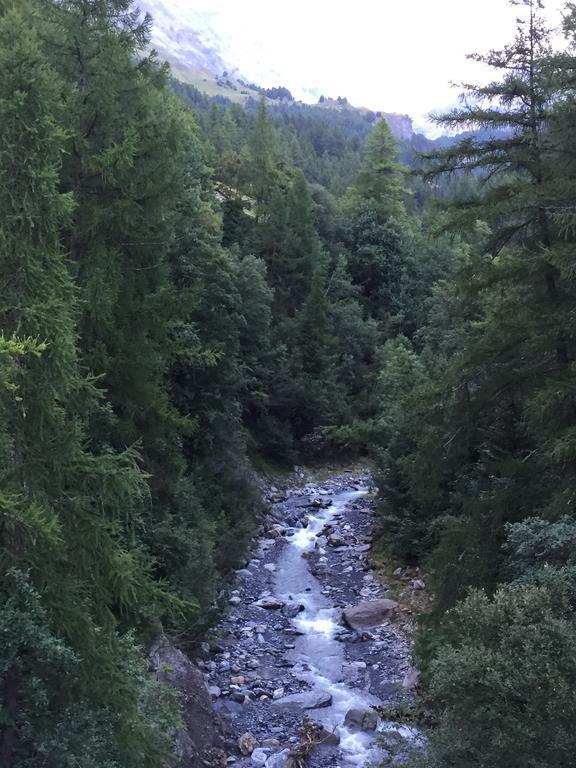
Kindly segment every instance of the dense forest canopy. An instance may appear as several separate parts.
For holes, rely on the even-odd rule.
[[[421,138],[397,145],[385,120],[348,110],[330,112],[294,103],[282,87],[245,106],[210,98],[175,80],[149,47],[151,23],[131,0],[0,0],[0,473],[0,762],[4,768],[123,768],[168,765],[178,706],[173,694],[146,673],[146,646],[162,630],[190,648],[216,619],[220,589],[242,560],[262,507],[253,468],[363,456],[373,461],[380,491],[380,546],[394,561],[421,564],[435,581],[435,601],[420,630],[418,649],[430,735],[422,765],[491,768],[570,765],[576,746],[573,725],[576,676],[574,465],[576,446],[574,283],[576,9],[568,4],[564,24],[567,50],[555,51],[538,0],[519,2],[518,36],[506,48],[477,58],[495,70],[492,83],[467,87],[468,101],[438,121],[463,137],[434,144]]]

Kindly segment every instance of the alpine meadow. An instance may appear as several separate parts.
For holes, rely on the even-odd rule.
[[[514,0],[516,27],[504,48],[471,55],[480,83],[460,85],[461,100],[435,117],[436,139],[414,132],[409,118],[322,95],[314,105],[295,98],[285,83],[263,87],[225,66],[202,37],[202,68],[181,57],[195,37],[177,0],[0,0],[0,768],[557,768],[576,764],[576,25],[576,4],[565,5],[559,29],[540,0]]]

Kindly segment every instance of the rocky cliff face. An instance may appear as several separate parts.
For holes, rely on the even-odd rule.
[[[221,764],[221,755],[222,733],[221,724],[214,712],[210,694],[207,689],[203,675],[193,661],[173,645],[165,636],[161,635],[152,646],[149,653],[151,671],[163,682],[167,682],[177,690],[180,696],[181,716],[184,728],[176,735],[175,752],[178,759],[178,768],[207,768]]]
[[[409,116],[395,113],[382,113],[382,115],[386,120],[393,134],[397,139],[404,140],[409,140],[414,135],[413,122]]]
[[[178,64],[179,68],[188,68],[201,71],[219,77],[226,71],[231,72],[232,68],[224,60],[219,49],[219,41],[202,15],[187,9],[184,21],[177,9],[177,4],[163,0],[137,0],[137,4],[141,11],[150,14],[153,19],[153,44],[160,54],[172,63]]]

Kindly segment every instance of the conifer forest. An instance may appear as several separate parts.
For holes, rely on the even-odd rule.
[[[518,0],[516,33],[503,48],[472,55],[490,79],[461,87],[465,98],[435,119],[443,138],[396,138],[385,118],[340,104],[336,110],[296,102],[282,86],[241,102],[208,95],[176,75],[151,46],[154,20],[133,0],[0,0],[0,768],[305,768],[398,765],[423,768],[571,768],[576,760],[576,5],[566,4],[561,30],[549,28],[541,0]],[[375,731],[380,752],[345,752],[354,734],[350,712],[340,733],[342,751],[290,730],[281,716],[267,742],[248,725],[184,759],[181,744],[190,692],[170,683],[175,661],[154,668],[150,650],[161,641],[207,677],[228,669],[233,683],[201,688],[211,707],[243,724],[253,711],[282,712],[282,695],[299,696],[309,683],[270,684],[235,667],[235,646],[218,647],[218,626],[245,596],[236,579],[283,573],[280,559],[266,571],[251,558],[271,513],[301,496],[281,484],[295,469],[322,488],[315,472],[350,469],[371,486],[369,529],[351,545],[337,538],[332,518],[321,519],[321,543],[301,557],[371,551],[362,596],[374,579],[410,574],[409,664],[418,682],[379,699],[378,718],[397,727],[394,750],[368,709],[357,732]],[[290,606],[270,600],[283,587],[276,575],[275,590],[250,597],[262,617],[247,628],[257,666],[275,640],[268,632]],[[386,638],[362,656],[367,638],[348,617],[348,629],[334,646],[352,648],[357,670],[386,667]],[[305,520],[274,519],[277,548],[314,524],[310,508]],[[344,595],[356,565],[322,594]],[[303,708],[326,729],[326,702]],[[286,647],[303,642],[297,622]]]

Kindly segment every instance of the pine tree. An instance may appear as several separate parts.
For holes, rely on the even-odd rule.
[[[162,594],[149,577],[144,553],[132,542],[140,521],[136,513],[147,488],[132,450],[117,456],[99,452],[89,439],[90,420],[106,410],[92,383],[83,376],[77,351],[78,296],[61,248],[61,230],[70,222],[75,202],[72,193],[60,191],[59,175],[68,137],[62,82],[46,61],[27,7],[19,4],[0,16],[0,113],[3,141],[0,151],[0,201],[3,222],[0,232],[0,269],[5,285],[0,316],[4,337],[2,354],[12,360],[0,397],[2,417],[1,457],[2,545],[0,549],[3,645],[0,666],[2,682],[0,745],[3,766],[26,765],[40,755],[44,765],[57,767],[65,759],[82,766],[147,765],[160,758],[160,738],[141,710],[143,676],[133,639],[119,635],[120,615],[130,624],[156,616]]]
[[[363,203],[376,212],[380,223],[390,218],[402,216],[405,212],[403,198],[407,193],[405,182],[405,170],[396,160],[398,149],[388,125],[384,119],[380,119],[370,134],[364,147],[361,167],[352,186],[348,191],[343,203],[346,210],[352,210]]]
[[[279,182],[278,161],[278,151],[274,129],[268,118],[266,100],[262,97],[259,103],[256,118],[249,141],[248,150],[247,175],[251,194],[254,201],[256,221],[260,223],[266,218],[274,191]]]

